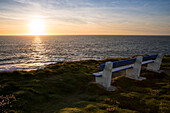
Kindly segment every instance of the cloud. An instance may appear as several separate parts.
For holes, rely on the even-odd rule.
[[[2,21],[7,20],[15,23],[17,21],[29,21],[33,16],[38,15],[40,16],[52,25],[58,24],[67,25],[85,25],[103,27],[103,28],[115,26],[139,25],[143,26],[147,24],[151,26],[160,26],[162,29],[164,25],[164,27],[169,29],[166,23],[170,23],[170,1],[154,0],[118,0],[0,0],[0,21],[2,24]]]
[[[27,1],[25,0],[13,0],[19,3],[25,3]]]

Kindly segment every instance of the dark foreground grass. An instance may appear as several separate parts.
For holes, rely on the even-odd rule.
[[[119,112],[131,113],[135,112],[142,113],[148,112],[153,113],[168,113],[170,110],[170,74],[161,73],[159,74],[143,70],[141,76],[148,78],[143,81],[139,81],[133,80],[126,78],[122,75],[118,77],[113,79],[113,85],[117,87],[117,90],[114,92],[110,92],[106,91],[103,87],[94,82],[94,78],[91,74],[98,71],[99,64],[109,61],[122,60],[120,59],[107,59],[98,61],[92,60],[68,62],[52,64],[43,69],[28,72],[24,71],[2,72],[0,74],[0,112],[7,112],[40,113],[51,113],[55,112],[68,113],[96,113]],[[170,70],[170,56],[165,56],[162,64],[161,69]]]

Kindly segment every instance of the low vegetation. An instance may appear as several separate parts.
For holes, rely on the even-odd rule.
[[[110,92],[106,91],[103,87],[93,81],[95,78],[91,74],[98,71],[99,64],[103,63],[107,61],[111,61],[122,60],[117,58],[111,59],[106,59],[97,61],[95,60],[91,60],[68,62],[58,63],[49,65],[43,69],[40,69],[28,72],[24,71],[0,72],[0,112],[5,113],[7,112],[12,113],[14,112],[19,113],[41,113],[39,112],[48,113],[59,113],[57,112],[66,113],[106,113],[110,112],[141,113],[149,112],[152,113],[168,113],[170,110],[170,72],[169,74],[170,66],[170,56],[164,56],[163,61],[161,68],[163,70],[167,73],[162,72],[160,74],[144,70],[141,71],[141,76],[148,78],[143,81],[138,81],[126,78],[122,75],[117,77],[113,79],[113,85],[117,87],[116,92]]]

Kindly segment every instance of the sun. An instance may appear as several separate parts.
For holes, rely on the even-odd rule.
[[[32,19],[28,25],[28,27],[29,25],[30,35],[45,35],[45,22],[40,18],[35,18],[33,19]]]

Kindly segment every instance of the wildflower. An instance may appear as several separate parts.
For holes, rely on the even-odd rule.
[[[107,108],[107,111],[115,111],[115,110],[114,106],[113,108]]]
[[[118,106],[116,106],[116,110],[118,110]]]
[[[116,101],[116,104],[120,104],[120,102]]]

